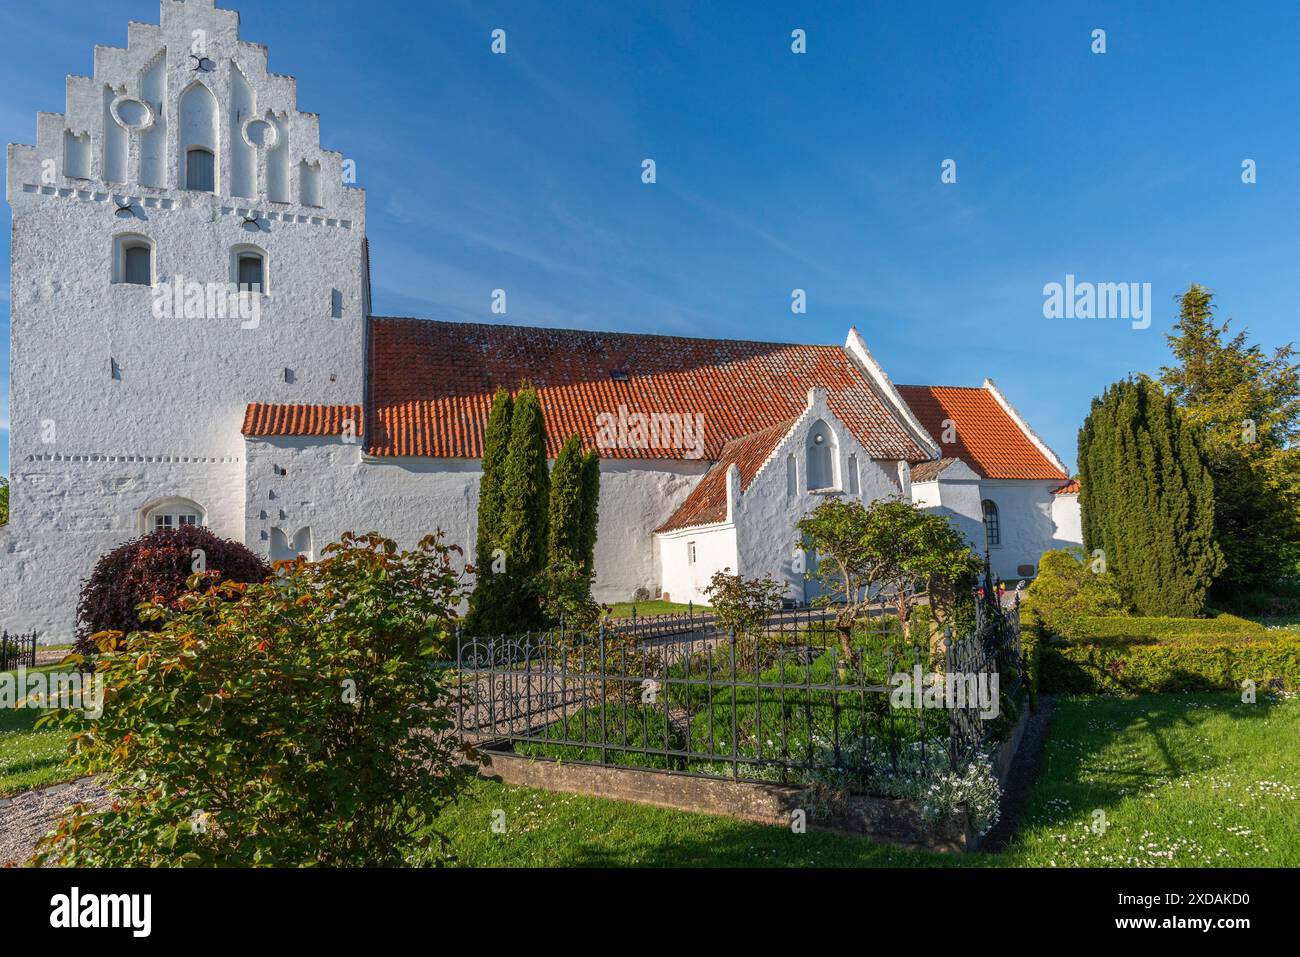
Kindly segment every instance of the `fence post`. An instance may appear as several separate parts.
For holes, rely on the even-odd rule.
[[[732,750],[733,779],[738,779],[738,736],[736,706],[736,683],[737,679],[736,666],[736,656],[737,650],[736,635],[734,627],[729,629],[730,653],[730,679],[732,730],[731,738]],[[756,702],[756,707],[761,707],[761,702]]]
[[[600,686],[601,711],[600,716],[601,738],[601,766],[607,765],[607,729],[606,712],[607,694],[606,671],[606,639],[604,623],[602,622],[599,638],[599,655],[598,662]]]

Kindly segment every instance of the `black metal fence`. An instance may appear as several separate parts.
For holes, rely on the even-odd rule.
[[[605,625],[595,635],[558,630],[494,638],[457,640],[459,727],[464,736],[540,758],[748,779],[799,782],[819,779],[869,790],[874,777],[904,773],[944,755],[955,768],[986,743],[1002,703],[998,685],[1014,687],[1020,664],[1016,613],[989,607],[971,636],[957,640],[903,635],[893,618],[866,619],[845,634],[836,629],[835,609],[803,609],[773,615],[762,627],[742,636],[722,629],[713,616],[696,616],[688,628],[640,622],[635,630]],[[937,673],[940,692],[949,675],[958,697],[926,698]]]
[[[0,634],[0,671],[8,671],[20,667],[35,668],[37,657],[37,635],[36,631],[26,634],[13,635],[3,630]]]

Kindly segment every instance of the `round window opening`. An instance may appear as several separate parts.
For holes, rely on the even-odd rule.
[[[257,118],[251,118],[244,123],[241,132],[242,137],[249,147],[257,149],[263,148],[268,149],[274,148],[278,140],[278,131],[275,125],[265,119]]]
[[[146,130],[153,126],[155,119],[155,115],[153,107],[145,101],[130,97],[119,97],[111,103],[110,112],[116,123],[124,129],[130,132],[137,132]]]

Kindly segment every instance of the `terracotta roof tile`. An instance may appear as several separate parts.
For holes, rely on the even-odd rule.
[[[354,435],[364,435],[362,407],[358,405],[284,405],[253,403],[248,406],[242,431],[244,435],[256,437],[275,436],[327,436],[343,434],[347,422],[351,422]]]
[[[935,481],[948,467],[959,460],[954,457],[948,457],[916,464],[912,469],[911,478],[913,483]]]
[[[936,386],[898,386],[898,391],[945,454],[958,457],[982,477],[993,479],[1067,479],[1067,475],[1049,461],[986,388]],[[944,442],[948,422],[952,423],[955,442]]]
[[[516,391],[525,381],[538,388],[547,424],[550,456],[555,456],[568,434],[581,433],[585,446],[594,448],[600,413],[617,416],[621,405],[631,412],[704,416],[703,458],[716,460],[727,443],[793,417],[806,409],[808,388],[821,385],[828,390],[828,405],[874,458],[920,461],[928,458],[841,347],[832,347],[553,329],[376,317],[370,320],[368,396],[369,453],[376,456],[481,457],[483,433],[492,396],[499,385]],[[606,458],[694,458],[694,449],[600,449]]]
[[[739,467],[742,491],[747,489],[761,468],[784,437],[790,432],[799,417],[795,416],[768,428],[733,440],[725,446],[718,459],[670,518],[658,528],[656,532],[666,532],[696,526],[725,522],[727,515],[726,475],[732,463]]]
[[[1078,494],[1081,490],[1081,485],[1079,480],[1073,479],[1053,492],[1053,494],[1059,495],[1068,494]]]

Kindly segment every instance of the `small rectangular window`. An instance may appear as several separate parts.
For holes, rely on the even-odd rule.
[[[238,283],[241,290],[262,291],[264,275],[262,256],[254,254],[240,255],[238,262]]]
[[[687,555],[688,565],[694,565],[696,562],[696,542],[687,542]]]
[[[123,279],[126,284],[147,285],[152,285],[152,275],[151,250],[146,246],[138,245],[128,247],[123,250]]]
[[[196,191],[215,192],[215,166],[213,153],[204,149],[191,149],[186,156],[186,189]]]

